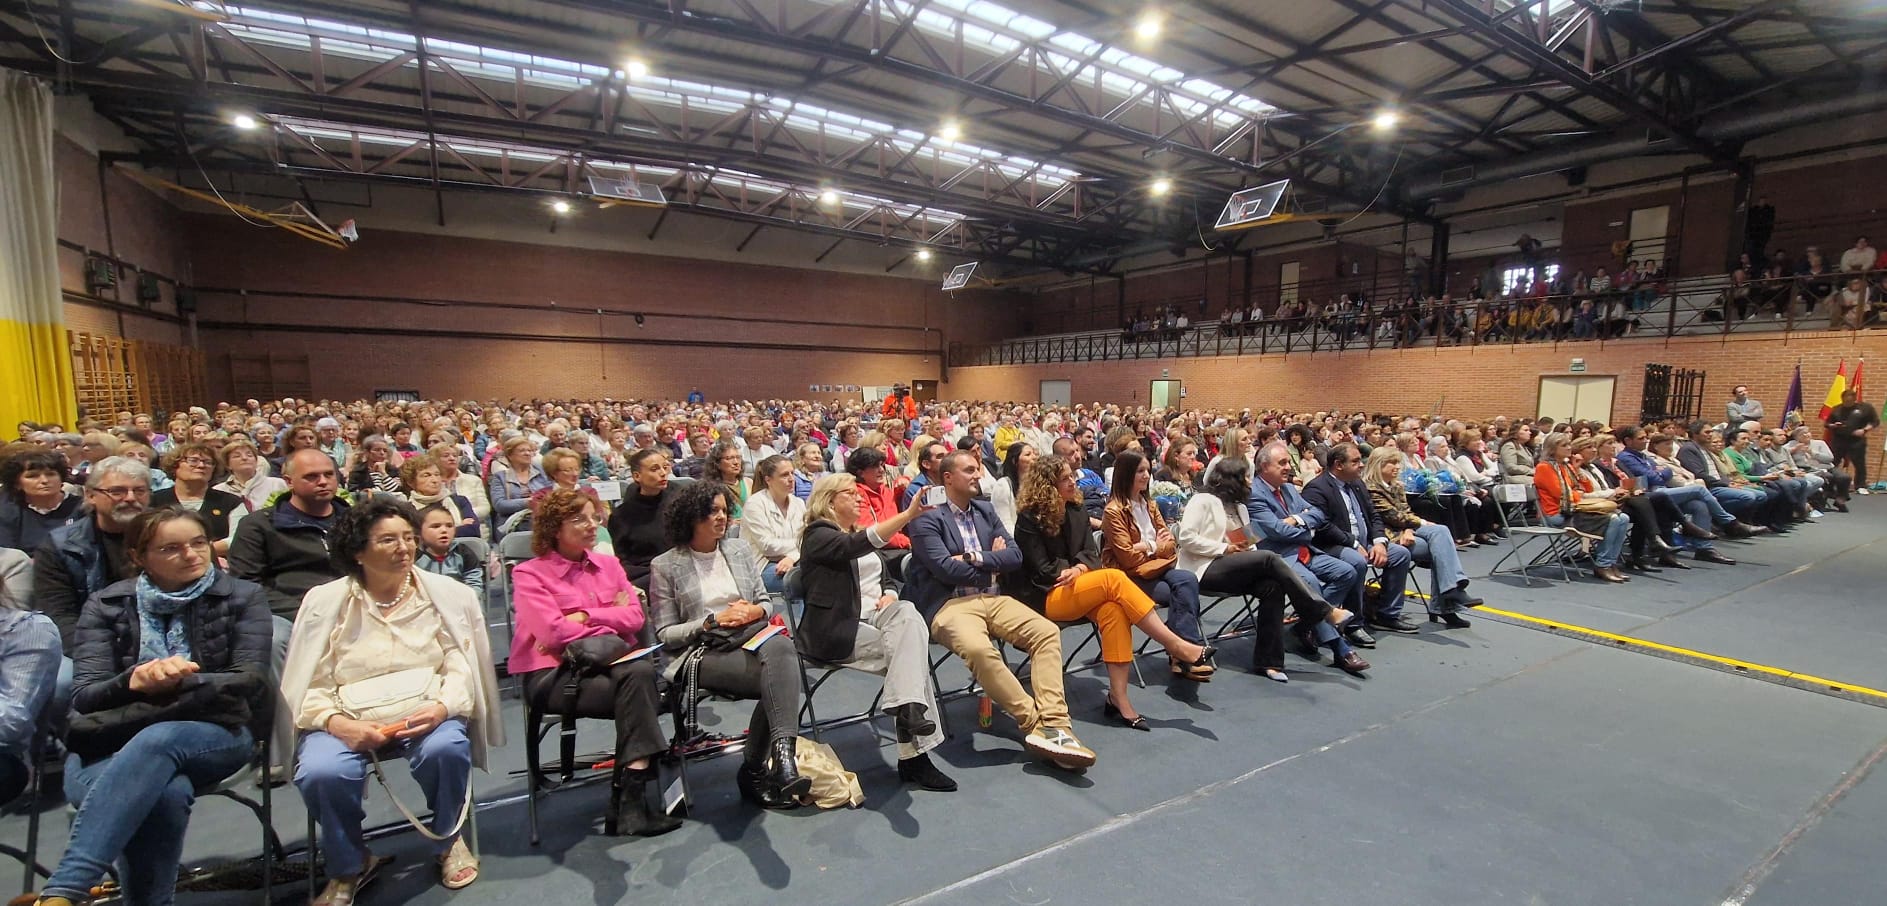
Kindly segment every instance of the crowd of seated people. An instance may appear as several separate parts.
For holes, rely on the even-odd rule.
[[[1479,604],[1460,552],[1501,541],[1503,485],[1531,487],[1539,521],[1580,533],[1594,579],[1617,585],[1638,574],[1737,564],[1716,542],[1790,531],[1864,495],[1877,411],[1849,394],[1821,427],[1774,421],[1741,385],[1716,421],[1625,424],[1238,410],[931,402],[888,418],[874,403],[597,401],[313,403],[292,399],[193,409],[167,421],[127,412],[73,431],[24,424],[0,460],[0,796],[17,795],[38,753],[66,752],[65,793],[81,815],[40,903],[81,903],[113,862],[129,902],[168,902],[191,800],[240,768],[266,736],[317,821],[329,862],[319,906],[347,906],[383,863],[360,841],[361,789],[371,760],[397,756],[411,763],[433,817],[423,824],[447,889],[475,882],[479,860],[461,839],[471,774],[504,740],[490,640],[485,629],[484,543],[526,531],[531,555],[516,567],[508,670],[537,709],[614,721],[617,743],[603,825],[610,834],[655,835],[678,827],[648,789],[670,742],[658,725],[664,689],[691,688],[755,702],[737,783],[743,799],[769,810],[801,806],[811,784],[797,767],[802,661],[849,666],[884,677],[883,711],[896,726],[899,781],[940,793],[958,786],[930,757],[942,738],[930,667],[933,643],[960,657],[995,706],[1013,718],[1021,747],[1055,766],[1079,770],[1099,756],[1077,736],[1062,683],[1062,623],[1094,624],[1108,681],[1103,718],[1140,731],[1153,726],[1128,697],[1135,628],[1164,650],[1174,680],[1205,684],[1220,667],[1200,617],[1204,595],[1251,596],[1255,638],[1248,669],[1286,683],[1285,647],[1362,679],[1378,637],[1426,631],[1403,612],[1412,566],[1430,571],[1422,605],[1431,626],[1462,630]],[[1026,689],[996,644],[1015,647],[1033,663]]]

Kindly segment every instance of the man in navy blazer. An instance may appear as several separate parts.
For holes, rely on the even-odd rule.
[[[1337,606],[1350,606],[1350,602],[1359,601],[1363,573],[1347,561],[1323,552],[1317,546],[1316,533],[1329,522],[1323,512],[1306,502],[1289,481],[1288,448],[1276,441],[1254,453],[1257,474],[1246,506],[1257,547],[1277,553],[1305,580],[1320,587],[1326,600]],[[1344,636],[1326,622],[1318,621],[1308,628],[1298,630],[1300,642],[1305,632],[1311,633],[1317,645],[1329,647],[1340,668],[1359,677],[1370,666],[1351,649]],[[1352,617],[1345,627],[1351,642],[1373,646],[1374,641],[1361,626],[1361,607],[1351,607]]]
[[[1390,541],[1361,478],[1364,460],[1360,447],[1346,441],[1330,448],[1327,469],[1305,484],[1303,499],[1327,515],[1329,521],[1316,532],[1317,544],[1323,551],[1350,564],[1362,576],[1371,565],[1381,570],[1376,608],[1369,611],[1359,582],[1357,599],[1345,605],[1364,615],[1370,627],[1401,633],[1419,633],[1419,627],[1402,615],[1403,597],[1413,558],[1408,547]]]
[[[961,657],[990,698],[1015,719],[1024,733],[1024,747],[1060,766],[1077,769],[1093,764],[1096,756],[1072,734],[1062,683],[1060,627],[1019,600],[997,592],[997,575],[1022,569],[1024,557],[988,502],[977,498],[983,465],[974,451],[957,450],[945,456],[937,469],[948,502],[924,513],[905,528],[913,547],[905,569],[904,596],[928,619],[933,639]],[[993,644],[992,635],[1029,653],[1033,696],[1027,693]]]

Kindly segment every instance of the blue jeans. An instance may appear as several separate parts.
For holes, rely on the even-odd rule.
[[[1601,540],[1596,546],[1593,555],[1595,566],[1602,568],[1615,567],[1622,553],[1629,535],[1630,527],[1630,518],[1621,512],[1615,512],[1610,515]],[[1548,525],[1558,527],[1567,524],[1567,518],[1563,515],[1546,516],[1545,521]]]
[[[1709,492],[1724,510],[1745,521],[1752,521],[1759,525],[1766,523],[1759,512],[1767,502],[1767,496],[1761,492],[1742,488],[1725,487],[1709,488]]]
[[[1133,578],[1133,582],[1159,606],[1167,607],[1165,623],[1176,635],[1189,641],[1203,644],[1204,639],[1199,625],[1200,592],[1198,579],[1193,573],[1175,568],[1169,570],[1158,579],[1149,581]]]
[[[166,906],[172,902],[191,807],[199,790],[208,789],[238,771],[251,755],[254,743],[248,729],[231,730],[202,721],[172,721],[155,724],[138,732],[117,754],[85,764],[75,755],[67,757],[64,795],[78,806],[67,849],[47,883],[44,893],[87,902],[91,887],[105,875],[108,867],[122,856],[124,867],[119,876],[126,904]]]
[[[1309,585],[1319,588],[1325,600],[1334,606],[1351,610],[1353,616],[1344,628],[1362,626],[1363,616],[1360,604],[1352,599],[1360,599],[1363,574],[1344,559],[1319,552],[1314,550],[1309,564],[1300,563],[1294,552],[1279,552],[1291,569]],[[1349,647],[1335,627],[1325,620],[1300,620],[1299,627],[1305,622],[1312,622],[1308,633],[1317,644],[1329,647],[1338,658],[1349,652]]]
[[[764,588],[770,593],[784,601],[793,608],[792,613],[796,626],[798,618],[803,614],[803,599],[788,599],[785,595],[784,576],[778,572],[777,563],[769,562],[763,565],[761,573]]]
[[[1416,530],[1414,543],[1409,549],[1414,561],[1428,566],[1431,572],[1431,588],[1426,610],[1432,614],[1448,612],[1459,609],[1440,599],[1444,591],[1455,589],[1470,579],[1462,569],[1451,533],[1444,526],[1429,522]]]
[[[1385,621],[1394,621],[1400,618],[1404,604],[1404,594],[1412,563],[1412,557],[1409,549],[1392,542],[1385,545],[1387,559],[1381,570],[1377,605],[1373,613],[1366,615],[1363,595],[1370,566],[1363,553],[1353,548],[1332,548],[1327,552],[1333,557],[1341,560],[1353,570],[1357,578],[1352,598],[1340,604],[1356,614],[1357,626],[1369,618]]]
[[[364,786],[370,763],[369,755],[350,751],[339,739],[323,731],[311,731],[302,736],[294,782],[320,828],[321,843],[326,849],[328,877],[356,876],[364,867],[367,851],[362,834]],[[470,784],[471,746],[464,721],[454,718],[445,721],[424,737],[395,743],[380,753],[382,758],[405,757],[433,813],[429,829],[442,835],[455,825]],[[451,840],[430,842],[436,855],[445,852]]]

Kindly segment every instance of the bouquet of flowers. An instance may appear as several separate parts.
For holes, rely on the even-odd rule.
[[[1184,488],[1172,481],[1157,481],[1150,484],[1149,493],[1163,519],[1170,524],[1175,524],[1180,518],[1189,496]]]

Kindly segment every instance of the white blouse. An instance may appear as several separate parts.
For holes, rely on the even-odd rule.
[[[749,497],[742,512],[742,539],[748,542],[764,560],[773,561],[790,556],[797,559],[801,540],[807,519],[806,503],[796,496],[788,495],[788,501],[784,509],[775,504],[770,493],[763,491]]]
[[[704,554],[689,549],[689,555],[699,577],[699,587],[705,609],[710,613],[717,613],[741,598],[738,587],[725,558],[718,549]]]

